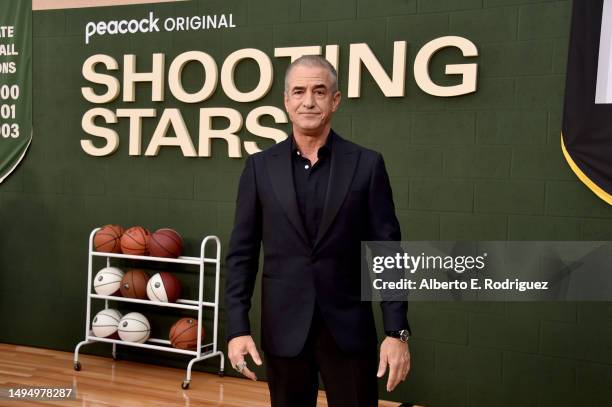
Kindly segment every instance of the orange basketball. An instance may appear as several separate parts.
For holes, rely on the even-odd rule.
[[[158,230],[152,234],[150,238],[149,253],[151,256],[160,257],[176,258],[180,256],[182,252],[183,243],[182,236],[172,229],[164,228]]]
[[[120,291],[123,296],[128,298],[147,299],[147,284],[149,279],[149,275],[143,270],[137,269],[131,269],[125,273],[121,281]]]
[[[171,328],[169,338],[173,347],[181,349],[196,349],[197,345],[197,320],[192,318],[181,318]],[[202,340],[201,344],[204,344],[205,332],[204,327],[202,327],[201,332]]]
[[[121,253],[121,238],[124,232],[123,227],[117,225],[113,225],[109,224],[104,226],[99,230],[96,233],[94,237],[94,250],[100,252]]]
[[[149,241],[150,233],[147,229],[139,226],[133,226],[126,230],[121,238],[121,249],[124,254],[135,255],[146,255],[148,252],[148,245]]]

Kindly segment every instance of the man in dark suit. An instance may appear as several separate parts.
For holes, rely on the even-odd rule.
[[[287,140],[248,158],[239,185],[235,222],[227,258],[226,303],[228,355],[233,367],[247,377],[257,380],[244,359],[248,353],[258,366],[262,362],[250,332],[249,313],[259,262],[260,247],[263,242],[264,260],[262,282],[262,347],[265,353],[267,375],[273,407],[296,406],[312,407],[316,405],[319,372],[325,385],[329,406],[376,406],[378,399],[376,376],[382,377],[389,365],[387,390],[391,391],[409,374],[410,356],[407,341],[409,330],[406,301],[381,301],[384,327],[387,336],[382,342],[377,362],[377,338],[371,303],[361,300],[361,241],[380,241],[401,240],[399,224],[395,215],[389,179],[381,155],[345,140],[331,130],[331,117],[340,104],[336,70],[320,56],[305,56],[291,63],[286,73],[284,103],[292,123],[293,133]]]

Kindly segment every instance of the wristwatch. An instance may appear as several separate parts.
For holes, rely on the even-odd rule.
[[[390,331],[385,331],[385,332],[387,336],[399,339],[401,342],[405,343],[409,340],[410,334],[409,330],[405,329],[402,330]]]

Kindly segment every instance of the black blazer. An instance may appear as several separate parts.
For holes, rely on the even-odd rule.
[[[226,262],[227,269],[225,299],[227,324],[226,337],[250,333],[249,311],[259,264],[260,243],[263,243],[264,262],[263,267],[261,317],[263,350],[271,354],[284,357],[296,356],[304,346],[312,319],[315,301],[319,304],[324,319],[339,347],[346,352],[362,352],[377,342],[371,302],[361,302],[360,253],[362,240],[401,240],[400,227],[395,215],[391,188],[382,156],[378,153],[364,148],[335,135],[332,147],[330,175],[324,211],[315,244],[309,242],[297,205],[292,173],[291,140],[286,140],[247,159],[239,184],[235,221]],[[408,329],[407,302],[381,302],[385,330]]]

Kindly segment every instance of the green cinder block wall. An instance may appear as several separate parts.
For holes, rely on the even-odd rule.
[[[93,158],[80,149],[82,115],[93,106],[81,97],[81,63],[93,53],[107,53],[121,61],[123,54],[136,53],[139,69],[148,70],[153,52],[166,52],[166,68],[173,57],[186,50],[204,50],[220,62],[233,50],[255,47],[272,56],[274,47],[285,46],[340,44],[340,88],[345,94],[349,43],[367,42],[386,67],[390,66],[393,40],[408,40],[407,97],[386,99],[365,73],[361,99],[344,100],[333,127],[345,137],[383,152],[392,183],[397,211],[405,240],[612,240],[612,209],[593,195],[575,178],[562,158],[559,146],[571,2],[551,0],[248,0],[209,1],[201,0],[157,5],[34,12],[34,141],[22,165],[0,188],[0,341],[70,351],[83,336],[84,328],[88,232],[105,223],[175,228],[185,236],[188,254],[196,254],[199,240],[204,234],[220,235],[225,250],[232,227],[236,187],[245,159],[228,159],[225,142],[213,142],[213,158],[184,158],[176,148],[163,148],[157,158],[127,156],[128,120],[109,126],[120,132],[120,149],[110,157]],[[429,406],[476,407],[507,406],[612,406],[612,303],[412,303],[409,309],[414,332],[411,344],[413,369],[410,378],[390,395],[381,387],[381,398],[402,401],[420,401]],[[422,93],[411,75],[415,54],[426,41],[445,35],[461,35],[473,41],[479,49],[478,91],[473,95],[444,99]],[[85,22],[137,16],[151,10],[162,16],[232,12],[238,29],[135,35],[123,38],[95,38],[92,46],[84,46],[83,33]],[[197,140],[197,108],[212,106],[234,107],[245,115],[257,105],[282,106],[282,75],[288,60],[273,58],[276,79],[270,92],[261,102],[234,104],[221,91],[199,106],[190,106],[168,97],[161,103],[150,102],[150,85],[138,85],[136,103],[112,102],[107,108],[143,107],[180,108],[193,139]],[[123,358],[184,367],[187,361],[156,352],[121,348]],[[444,64],[464,61],[456,51],[445,50],[432,59],[432,76],[441,82],[454,83],[443,75]],[[253,66],[247,64],[237,72],[237,84],[247,89],[257,80]],[[165,327],[172,319],[169,313],[142,307],[156,320],[154,327]],[[185,69],[185,85],[198,88],[198,69]],[[145,147],[158,121],[145,119],[143,129]],[[108,355],[108,346],[94,345],[84,351]],[[254,297],[253,321],[259,320],[259,293]],[[216,372],[216,361],[200,364],[203,370]],[[187,295],[196,293],[185,272]],[[255,139],[244,130],[240,135],[245,140]],[[255,337],[259,338],[258,322],[253,324]]]

